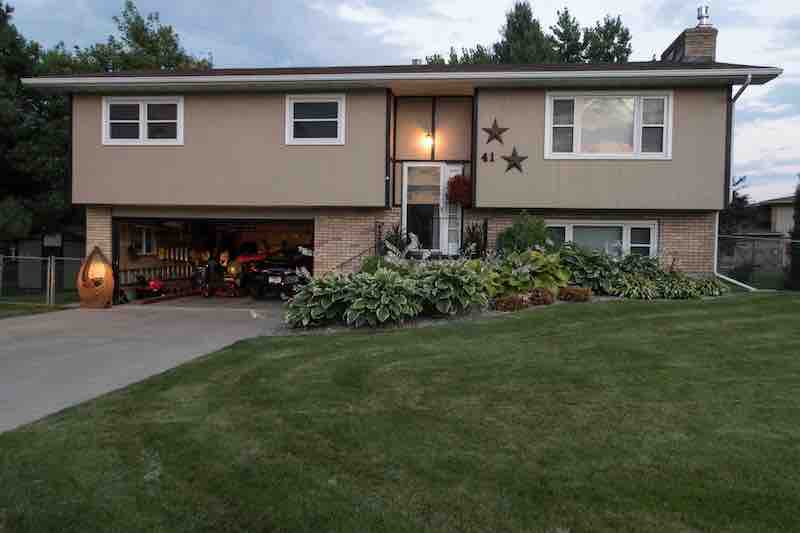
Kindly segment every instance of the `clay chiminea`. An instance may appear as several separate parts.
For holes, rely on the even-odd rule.
[[[112,266],[99,248],[95,247],[83,264],[78,274],[78,290],[82,307],[89,308],[111,308],[114,291],[114,280]]]

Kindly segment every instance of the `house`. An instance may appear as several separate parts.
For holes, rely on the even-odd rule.
[[[202,251],[304,246],[313,249],[314,273],[354,270],[364,255],[373,252],[378,235],[397,224],[419,236],[421,247],[445,254],[458,252],[466,225],[486,223],[489,246],[522,209],[545,217],[555,240],[572,241],[618,254],[633,253],[660,257],[664,263],[692,273],[713,273],[719,211],[726,206],[730,181],[733,97],[732,87],[766,83],[781,74],[781,69],[716,62],[716,30],[702,16],[698,25],[682,32],[657,61],[616,64],[484,65],[409,65],[308,68],[217,69],[199,72],[141,72],[37,77],[23,80],[28,86],[70,94],[72,109],[72,201],[87,208],[87,252],[96,245],[113,258],[118,270],[185,275],[188,262]],[[459,174],[472,182],[470,206],[447,202],[447,180]]]
[[[762,201],[753,206],[756,207],[769,210],[770,231],[777,234],[786,235],[790,234],[794,228],[794,195]]]

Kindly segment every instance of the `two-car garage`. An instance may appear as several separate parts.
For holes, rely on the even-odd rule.
[[[287,271],[313,273],[314,219],[221,219],[197,218],[114,217],[113,222],[113,255],[122,295],[127,300],[141,299],[171,293],[190,294],[203,294],[207,296],[265,296],[267,292],[256,286],[257,280],[267,282],[269,278],[262,280],[255,275],[256,270],[271,273]],[[211,286],[201,291],[204,280]]]

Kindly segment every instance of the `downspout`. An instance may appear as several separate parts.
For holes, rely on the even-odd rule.
[[[728,101],[728,126],[727,137],[728,137],[726,158],[725,195],[725,199],[724,204],[726,208],[729,205],[731,180],[734,136],[735,112],[735,103],[752,82],[752,75],[748,74],[744,84],[739,89],[735,95]],[[713,264],[714,262],[714,275],[723,280],[751,292],[757,291],[758,289],[722,274],[718,270],[719,232],[719,211],[717,211],[715,218],[714,245]]]

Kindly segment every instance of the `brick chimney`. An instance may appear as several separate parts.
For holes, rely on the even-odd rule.
[[[698,10],[698,22],[697,26],[684,30],[661,55],[661,60],[671,62],[704,63],[714,62],[716,58],[716,42],[718,30],[710,24],[708,12],[708,6],[700,6]]]

